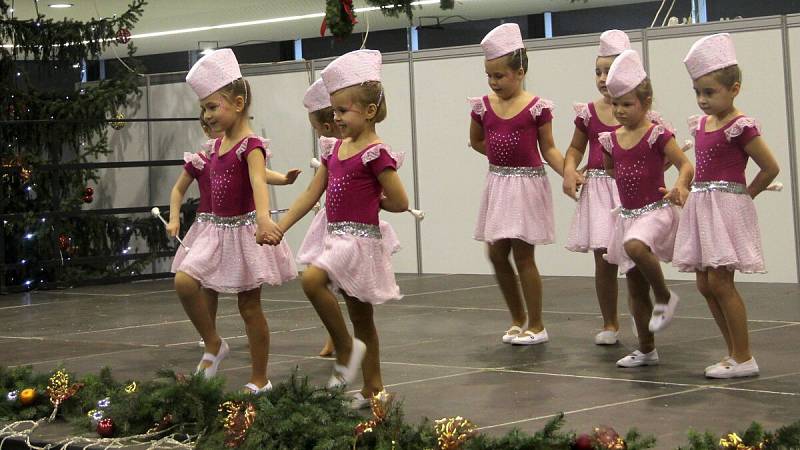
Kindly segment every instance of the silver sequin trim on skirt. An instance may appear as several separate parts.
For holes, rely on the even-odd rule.
[[[256,224],[256,211],[252,211],[246,214],[235,216],[219,216],[209,213],[199,213],[196,218],[196,222],[201,223],[211,223],[217,227],[230,228],[237,228],[243,226]]]
[[[502,176],[532,177],[539,177],[547,175],[543,166],[535,167],[498,166],[496,165],[490,164],[489,171],[494,174]]]
[[[719,191],[737,194],[746,194],[747,190],[745,185],[741,183],[726,181],[709,181],[705,182],[696,182],[692,183],[691,192],[704,192]]]
[[[336,222],[328,223],[327,227],[327,231],[329,234],[340,235],[347,234],[359,237],[364,237],[368,238],[381,239],[382,237],[379,226],[375,225],[349,221],[342,222]]]
[[[646,213],[660,209],[671,205],[670,201],[665,199],[657,201],[636,209],[627,209],[620,207],[619,211],[619,215],[624,218],[633,218],[638,217]]]

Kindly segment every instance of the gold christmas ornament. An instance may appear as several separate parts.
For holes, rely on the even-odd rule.
[[[120,130],[125,127],[125,122],[117,121],[110,121],[109,124],[114,130]],[[115,113],[114,118],[115,119],[121,120],[126,118],[125,114],[120,112],[116,112],[118,113]]]
[[[225,446],[229,448],[234,448],[240,446],[244,441],[248,430],[254,421],[256,414],[255,408],[253,404],[249,402],[239,401],[228,401],[219,406],[219,412],[224,415],[223,419],[223,424],[225,432]]]
[[[476,426],[463,417],[458,416],[454,418],[444,418],[435,421],[435,429],[437,434],[439,447],[442,450],[451,450],[460,448],[467,440],[474,436],[475,432]]]
[[[26,406],[30,405],[35,401],[36,395],[36,390],[32,388],[28,388],[21,391],[19,394],[18,398],[21,404]]]

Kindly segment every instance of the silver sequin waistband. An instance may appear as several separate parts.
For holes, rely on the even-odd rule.
[[[327,227],[327,231],[329,234],[340,235],[347,234],[359,237],[364,237],[368,238],[381,239],[382,237],[379,226],[375,225],[349,221],[342,222],[336,222],[328,223]]]
[[[586,178],[609,178],[610,176],[606,169],[587,169],[585,175]]]
[[[535,167],[523,167],[501,166],[490,164],[489,167],[489,172],[497,175],[504,176],[531,177],[539,177],[547,175],[543,166]]]
[[[692,183],[691,192],[704,192],[719,191],[736,194],[747,194],[747,190],[745,185],[741,183],[726,181],[709,181],[705,182],[696,182]]]
[[[210,223],[218,227],[231,228],[235,228],[243,226],[252,225],[256,225],[256,211],[252,211],[246,214],[235,216],[219,216],[209,213],[199,213],[196,218],[196,222],[201,223]]]
[[[633,218],[638,217],[646,213],[660,209],[671,205],[670,201],[665,199],[657,201],[636,209],[627,209],[620,207],[619,210],[619,215],[624,218]]]

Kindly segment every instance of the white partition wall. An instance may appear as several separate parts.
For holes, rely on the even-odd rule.
[[[292,168],[301,169],[303,172],[294,184],[289,186],[276,186],[271,189],[271,209],[288,208],[294,200],[307,186],[313,177],[314,171],[308,166],[314,149],[313,131],[309,123],[306,111],[302,104],[302,98],[309,85],[309,73],[300,63],[287,66],[280,66],[280,72],[250,76],[245,72],[253,91],[253,100],[251,114],[254,118],[251,124],[254,132],[271,140],[270,148],[272,155],[270,162],[271,169],[283,173]],[[292,249],[297,251],[313,215],[313,210],[309,215],[296,224],[287,234],[286,239]],[[285,69],[293,69],[294,71],[282,71]]]
[[[433,273],[489,273],[491,269],[485,255],[484,244],[475,241],[472,237],[488,165],[485,157],[468,147],[470,118],[467,97],[482,96],[488,90],[482,56],[450,57],[444,52],[431,51],[415,54],[414,73],[420,200],[420,205],[427,215],[421,226],[423,272]]]
[[[794,138],[794,151],[795,163],[793,176],[795,183],[793,192],[787,187],[784,191],[784,195],[793,195],[795,224],[795,239],[800,238],[800,184],[799,180],[800,160],[800,116],[800,57],[796,57],[800,49],[800,15],[796,15],[786,18],[789,26],[786,32],[786,39],[784,53],[792,56],[788,68],[791,73],[790,82],[792,98],[791,111],[793,116],[790,131]],[[791,176],[790,167],[784,167],[779,178],[788,180]],[[796,254],[795,261],[800,266],[800,245],[795,241]]]
[[[408,214],[382,214],[397,230],[404,249],[394,260],[397,272],[417,272],[419,264],[425,273],[492,273],[483,244],[473,240],[472,236],[487,169],[486,158],[468,147],[469,111],[467,97],[484,95],[489,91],[479,45],[406,53],[385,54],[383,74],[389,114],[377,131],[395,150],[406,152],[406,163],[399,172],[413,205],[415,195],[426,215],[417,235],[414,219]],[[690,115],[699,113],[682,59],[692,43],[701,36],[723,31],[732,32],[744,78],[742,92],[736,102],[739,108],[762,122],[764,136],[776,155],[782,170],[779,179],[786,187],[782,193],[765,193],[756,199],[768,272],[764,275],[739,275],[741,281],[798,282],[796,233],[800,192],[796,171],[800,158],[794,150],[800,146],[800,129],[796,121],[790,127],[788,115],[800,109],[800,57],[791,58],[800,48],[800,16],[737,20],[732,22],[631,31],[632,46],[643,54],[655,87],[654,108],[677,127],[679,143],[690,137],[684,121]],[[276,207],[287,207],[309,182],[313,171],[307,167],[315,144],[301,101],[311,73],[317,74],[330,60],[246,66],[244,70],[254,89],[253,130],[272,139],[272,168],[281,171],[296,167],[305,171],[295,186],[274,188],[273,198]],[[559,150],[566,151],[574,131],[572,103],[598,99],[593,75],[598,35],[526,41],[530,61],[526,89],[555,102],[554,137]],[[150,149],[147,145],[146,125],[129,125],[122,131],[109,134],[115,146],[127,148],[124,154],[111,155],[110,160],[177,159],[186,147],[202,141],[199,127],[194,123],[150,124]],[[593,257],[569,252],[564,247],[575,203],[561,192],[561,178],[548,169],[554,197],[557,243],[537,248],[537,259],[542,275],[593,276]],[[146,172],[139,179],[117,182],[123,175],[111,176],[113,206],[141,206],[147,198],[166,203],[177,167],[152,170],[155,185],[147,189]],[[196,101],[179,76],[163,75],[150,88],[149,117],[195,116]],[[289,244],[296,249],[307,227],[310,216],[288,234]],[[148,117],[144,98],[139,107],[132,108],[128,117]],[[681,274],[664,264],[667,278],[692,279],[693,274]],[[748,180],[758,171],[753,162],[748,165]],[[667,176],[667,184],[675,180],[674,168]]]
[[[743,74],[742,90],[736,101],[736,106],[746,114],[758,119],[761,123],[763,136],[774,152],[782,171],[780,177],[787,185],[787,189],[780,193],[765,192],[755,200],[761,224],[763,249],[768,273],[761,275],[741,275],[736,278],[743,281],[788,282],[796,280],[797,270],[794,254],[795,242],[791,192],[790,163],[791,158],[786,117],[786,101],[783,58],[780,22],[776,19],[753,19],[760,27],[773,25],[772,29],[739,32],[732,30],[732,35],[737,51],[737,58]],[[691,80],[681,62],[694,41],[715,31],[705,30],[690,37],[651,36],[648,31],[649,70],[653,83],[656,108],[669,120],[675,124],[680,138],[687,138],[686,119],[689,115],[702,114],[696,104]],[[747,179],[751,180],[758,170],[758,166],[750,160],[747,171]],[[668,278],[693,277],[670,269],[664,272]],[[674,181],[676,171],[672,169],[668,184]],[[694,164],[694,151],[688,157]]]

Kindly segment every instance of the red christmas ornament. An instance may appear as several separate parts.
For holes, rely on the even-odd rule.
[[[119,43],[123,44],[127,44],[130,40],[131,39],[131,35],[130,31],[126,28],[121,28],[117,31],[116,36],[116,41]]]
[[[93,200],[93,196],[91,195],[84,195],[82,198],[83,202],[86,203],[91,203]]]
[[[113,422],[111,418],[105,418],[100,420],[97,427],[97,432],[101,437],[108,438],[113,436],[114,426]]]
[[[88,196],[93,196],[94,190],[92,187],[86,187],[85,191],[85,195]]]
[[[572,444],[572,450],[593,450],[593,441],[592,437],[587,434],[583,434],[578,436]]]
[[[69,249],[70,245],[70,237],[63,233],[58,236],[58,243],[59,247],[62,251],[66,251]]]

